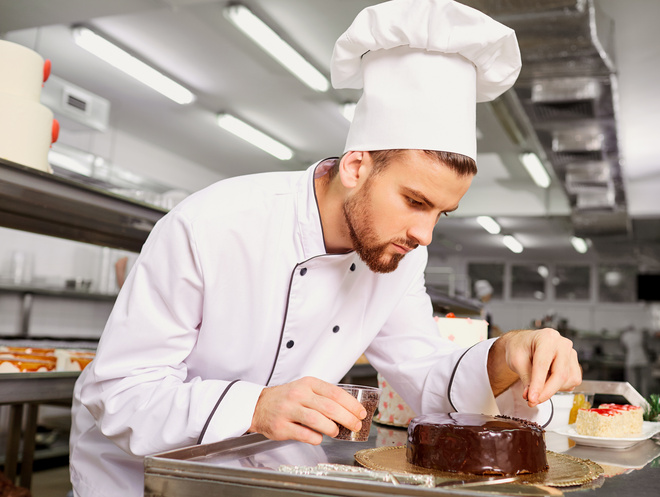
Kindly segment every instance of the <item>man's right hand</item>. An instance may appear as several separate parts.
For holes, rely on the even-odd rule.
[[[249,432],[258,432],[273,440],[296,440],[315,445],[321,444],[323,434],[333,437],[338,434],[338,423],[353,431],[358,431],[361,427],[361,420],[366,417],[366,411],[360,402],[340,387],[312,377],[306,377],[283,385],[265,388],[258,399]]]

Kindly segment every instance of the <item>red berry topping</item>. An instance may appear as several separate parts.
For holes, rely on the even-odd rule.
[[[52,139],[51,143],[55,143],[57,140],[59,136],[60,127],[57,119],[53,119],[52,128],[52,134],[51,139]]]
[[[46,59],[44,63],[43,74],[43,82],[46,82],[50,75],[51,71],[51,63],[50,59]]]

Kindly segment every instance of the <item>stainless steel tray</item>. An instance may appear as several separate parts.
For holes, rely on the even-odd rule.
[[[293,474],[277,471],[280,466],[313,466],[324,463],[355,466],[354,454],[359,450],[405,439],[406,431],[402,430],[372,426],[369,441],[361,443],[332,440],[326,437],[320,447],[296,442],[277,442],[269,440],[257,433],[213,444],[194,446],[145,458],[145,496],[151,497],[198,496],[207,493],[244,496],[319,495],[350,496],[367,496],[398,495],[414,496],[441,495],[485,495],[475,489],[437,488],[426,488],[414,485],[394,485],[390,483],[362,480],[358,478],[319,476]]]
[[[327,464],[355,466],[354,454],[359,450],[390,445],[405,445],[407,430],[373,424],[368,442],[360,443],[339,441],[325,437],[321,446],[313,446],[297,442],[274,442],[256,433],[212,444],[193,446],[145,458],[145,497],[175,497],[208,495],[247,496],[317,495],[360,496],[404,495],[409,496],[450,495],[473,496],[496,495],[549,495],[540,487],[503,484],[475,487],[430,488],[417,485],[403,485],[345,477],[296,474],[277,471],[280,466],[312,466]],[[607,463],[636,468],[634,472],[600,481],[595,485],[570,489],[571,494],[588,494],[606,497],[619,497],[632,487],[639,489],[638,495],[656,495],[660,484],[660,465],[647,464],[658,456],[658,446],[650,439],[643,448],[645,452],[638,457],[630,451],[640,451],[640,447],[608,453]],[[577,388],[596,393],[617,393],[638,405],[643,405],[644,399],[626,382],[585,382]],[[554,441],[566,446],[561,451],[599,462],[602,449],[580,447],[570,449],[569,439],[553,432]]]
[[[274,442],[256,433],[212,444],[193,446],[145,458],[145,497],[174,497],[207,495],[248,496],[314,495],[353,496],[372,496],[393,495],[416,496],[456,495],[465,496],[506,495],[532,496],[561,494],[561,490],[502,482],[495,485],[467,485],[431,488],[416,484],[394,484],[390,482],[365,480],[359,477],[328,475],[321,476],[277,471],[280,466],[313,467],[325,464],[355,466],[354,454],[359,450],[390,445],[405,445],[407,430],[398,428],[386,427],[373,423],[368,442],[359,443],[333,440],[326,437],[320,447],[294,442]],[[602,479],[597,484],[576,491],[598,491],[599,496],[604,489],[596,487],[603,484]],[[435,482],[442,485],[462,483],[458,475],[456,480]]]

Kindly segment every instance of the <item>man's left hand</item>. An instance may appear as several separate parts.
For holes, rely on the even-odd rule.
[[[497,396],[519,378],[522,382],[524,389],[523,395],[529,406],[533,407],[547,400],[558,391],[571,391],[582,382],[582,373],[572,341],[562,336],[555,329],[545,328],[546,329],[513,331],[507,333],[498,339],[490,349],[488,360],[488,372],[493,392]]]

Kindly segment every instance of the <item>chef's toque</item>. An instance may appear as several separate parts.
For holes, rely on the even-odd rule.
[[[463,154],[476,160],[476,103],[494,99],[513,85],[521,69],[520,53],[514,31],[476,10],[451,0],[392,0],[366,8],[360,12],[349,28],[336,42],[331,63],[332,83],[335,88],[363,88],[348,135],[345,151],[362,151],[396,149],[436,150]]]
[[[474,287],[477,298],[481,299],[486,296],[493,294],[493,288],[491,284],[486,280],[479,280],[475,282]]]

